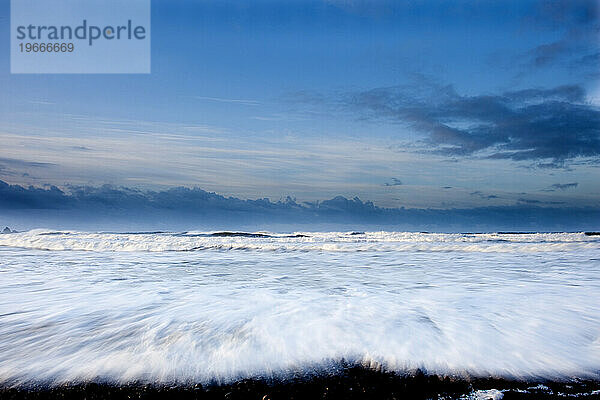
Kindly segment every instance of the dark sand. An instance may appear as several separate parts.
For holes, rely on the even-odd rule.
[[[562,382],[546,381],[519,381],[491,378],[460,379],[425,375],[419,372],[410,376],[400,375],[388,372],[380,372],[356,366],[344,368],[336,373],[316,375],[309,378],[303,377],[271,380],[249,379],[226,385],[213,384],[209,385],[153,385],[134,383],[126,385],[116,385],[108,383],[91,383],[55,386],[7,387],[0,388],[0,399],[157,399],[161,398],[202,399],[269,399],[273,400],[284,399],[445,399],[473,398],[474,391],[495,389],[502,392],[504,400],[517,399],[600,399],[600,381],[571,380]]]

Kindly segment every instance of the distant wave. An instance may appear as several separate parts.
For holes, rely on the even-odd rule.
[[[210,232],[160,232],[95,233],[72,231],[50,231],[37,229],[32,231],[0,235],[0,246],[47,250],[120,251],[150,251],[154,252],[171,251],[231,250],[272,251],[378,252],[399,251],[420,251],[443,252],[452,251],[475,252],[528,252],[571,251],[596,248],[600,242],[600,237],[583,233],[511,233],[455,234],[400,232],[298,232],[291,234],[279,234],[268,232],[232,232],[228,231]]]

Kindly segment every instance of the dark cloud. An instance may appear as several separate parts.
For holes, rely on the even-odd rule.
[[[0,209],[57,209],[66,208],[70,206],[73,200],[67,196],[59,189],[53,186],[47,189],[38,188],[31,186],[27,188],[17,185],[10,185],[0,180]]]
[[[542,166],[556,168],[565,166],[565,162],[579,157],[596,158],[600,155],[600,110],[596,106],[586,103],[586,93],[582,87],[575,85],[561,86],[548,89],[536,88],[495,94],[464,96],[457,93],[452,86],[427,85],[420,87],[403,86],[380,88],[352,94],[341,100],[353,111],[359,111],[364,118],[385,120],[401,124],[426,134],[427,138],[421,143],[427,147],[426,151],[453,157],[475,156],[496,159],[526,160],[538,162]]]
[[[571,183],[567,183],[563,184],[559,183],[553,184],[549,187],[543,190],[546,191],[552,191],[561,190],[563,191],[568,189],[575,188],[578,186],[578,182],[575,182]]]
[[[531,199],[519,198],[517,201],[521,203],[524,203],[532,205],[559,205],[564,204],[564,202],[552,201],[540,201],[542,200]]]
[[[53,186],[44,188],[10,185],[0,181],[0,218],[18,229],[38,227],[56,227],[92,230],[107,229],[163,229],[270,229],[314,229],[325,230],[338,229],[349,230],[361,228],[374,230],[483,231],[514,230],[575,231],[596,229],[600,219],[600,208],[557,207],[560,203],[521,198],[516,206],[457,209],[424,209],[382,208],[356,197],[351,199],[341,196],[328,200],[299,204],[291,198],[275,202],[268,199],[246,200],[223,196],[196,188],[180,187],[158,192],[111,186],[89,187],[73,187],[63,190]]]
[[[476,196],[483,199],[489,199],[487,200],[500,198],[499,196],[491,194],[486,194],[480,191],[475,191],[470,193],[471,196]]]
[[[376,209],[371,202],[363,202],[357,198],[350,200],[340,196],[313,204],[309,207],[302,206],[289,196],[284,200],[273,202],[266,198],[254,200],[244,200],[233,197],[227,197],[197,188],[177,187],[162,191],[143,191],[138,189],[108,185],[98,186],[68,186],[64,191],[53,185],[42,188],[31,186],[25,187],[0,181],[0,209],[71,209],[94,210],[168,210],[201,215],[215,213],[260,213],[287,212],[291,210],[311,211],[370,210]]]
[[[535,6],[533,16],[528,20],[534,23],[536,27],[541,28],[555,30],[567,27],[575,27],[589,25],[597,23],[599,15],[599,3],[595,0],[556,0],[552,1],[538,1]]]
[[[551,160],[553,161],[543,162],[537,162],[531,165],[525,166],[525,168],[534,169],[563,169],[567,171],[573,171],[573,169],[564,161],[566,160]],[[582,163],[585,164],[586,162]]]
[[[538,200],[532,199],[531,199],[520,198],[516,201],[529,204],[541,204],[542,202]]]
[[[541,67],[547,65],[555,61],[561,57],[569,53],[571,50],[568,44],[570,42],[563,40],[555,42],[546,44],[538,46],[530,51],[531,61],[534,66]]]
[[[597,58],[597,53],[598,47],[596,43],[592,43],[586,44],[580,37],[583,33],[578,32],[576,34],[569,35],[561,40],[540,45],[532,49],[525,54],[525,58],[528,60],[527,65],[537,68],[549,66],[559,62],[569,62],[571,68],[588,68]],[[597,32],[588,32],[584,35],[596,36]]]
[[[384,186],[398,186],[403,185],[402,181],[399,179],[395,178],[391,178],[391,182],[388,182],[384,183]]]
[[[596,52],[596,53],[583,56],[578,60],[577,64],[582,65],[595,67],[597,68],[600,64],[600,52]]]
[[[593,53],[597,53],[599,48],[597,38],[600,25],[598,20],[600,15],[599,4],[598,0],[560,0],[558,1],[546,1],[537,3],[533,17],[526,19],[533,22],[532,26],[539,29],[547,29],[562,32],[562,37],[555,41],[539,45],[527,52],[524,56],[527,61],[525,67],[529,67],[530,72],[534,72],[536,68],[545,67],[574,58],[571,65],[575,67],[587,67],[590,60],[584,59],[589,56],[593,57]]]

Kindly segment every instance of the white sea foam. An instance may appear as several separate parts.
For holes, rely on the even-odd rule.
[[[125,234],[35,231],[0,236],[0,382],[66,381],[91,379],[169,381],[192,381],[224,380],[324,368],[342,358],[401,371],[422,368],[434,373],[488,375],[511,377],[600,377],[600,240],[583,234],[474,235],[403,233],[306,233],[306,238],[271,234],[267,237],[215,236],[201,232],[184,233]]]
[[[346,252],[369,251],[455,251],[478,252],[508,252],[573,251],[597,248],[599,242],[598,237],[587,236],[583,233],[486,234],[440,234],[405,232],[309,233],[297,232],[293,234],[285,235],[262,232],[255,235],[259,237],[237,236],[214,236],[215,232],[153,233],[91,233],[71,231],[48,231],[39,229],[15,234],[0,235],[0,246],[47,250],[127,251],[152,251],[156,252],[171,251],[228,250],[285,251],[333,251]]]

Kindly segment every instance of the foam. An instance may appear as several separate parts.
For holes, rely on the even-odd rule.
[[[433,251],[502,252],[573,251],[597,248],[600,239],[580,233],[491,234],[438,234],[403,232],[369,232],[359,235],[349,232],[315,233],[297,232],[291,235],[279,235],[265,232],[253,233],[240,233],[224,236],[222,232],[148,233],[91,233],[71,231],[57,231],[34,230],[15,234],[0,235],[0,246],[47,250],[124,251],[152,251],[156,252],[171,251],[230,250],[278,251],[319,251],[342,252],[377,251],[383,252],[394,251]]]
[[[192,233],[118,234],[38,231],[0,235],[0,382],[67,382],[102,378],[121,383],[141,380],[154,382],[225,381],[251,376],[268,376],[330,368],[341,359],[403,372],[420,368],[438,374],[513,377],[600,377],[600,242],[583,234],[477,235],[375,232],[352,236],[348,233],[306,233],[306,238],[268,233],[269,237],[199,237]]]

